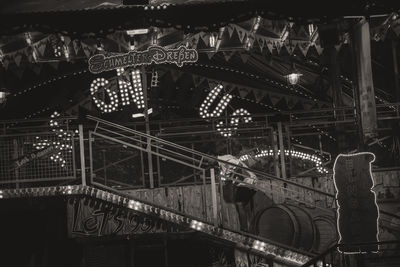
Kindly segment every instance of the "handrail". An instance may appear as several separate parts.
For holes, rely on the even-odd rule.
[[[313,188],[304,185],[282,178],[277,177],[263,172],[239,165],[226,161],[217,158],[201,152],[173,143],[160,138],[137,131],[115,123],[111,122],[89,115],[88,114],[87,119],[100,123],[126,131],[145,138],[149,138],[159,143],[167,145],[172,146],[179,149],[202,157],[212,162],[218,162],[246,171],[254,172],[253,173],[262,177],[266,177],[270,179],[277,180],[281,182],[302,188],[308,190],[330,197],[335,198],[334,194],[332,194]]]

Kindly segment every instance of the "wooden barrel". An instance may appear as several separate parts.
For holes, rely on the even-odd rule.
[[[311,215],[303,208],[291,205],[277,205],[265,209],[261,212],[259,214],[256,221],[256,234],[271,240],[307,251],[312,251],[318,244],[317,239],[317,231]]]
[[[318,244],[316,248],[316,252],[322,252],[334,245],[337,241],[337,230],[334,218],[323,216],[318,216],[314,218],[314,223],[316,227],[317,231],[317,238]]]

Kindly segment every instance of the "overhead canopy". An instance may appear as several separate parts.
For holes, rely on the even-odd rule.
[[[207,29],[214,29],[232,22],[240,22],[257,15],[272,19],[286,19],[303,23],[316,22],[325,22],[345,16],[370,16],[386,14],[398,10],[400,6],[399,2],[389,4],[376,1],[372,3],[368,1],[320,1],[316,0],[308,1],[214,1],[174,1],[149,1],[153,6],[123,6],[119,1],[113,0],[103,3],[99,0],[77,1],[45,1],[33,0],[27,1],[17,0],[0,5],[0,12],[5,14],[0,15],[0,34],[8,34],[30,30],[36,30],[44,32],[60,32],[70,35],[77,35],[94,33],[99,34],[105,34],[123,29],[152,26],[180,28],[188,32],[192,32]]]

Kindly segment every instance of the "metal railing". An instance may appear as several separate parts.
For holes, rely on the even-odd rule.
[[[101,165],[106,166],[111,163],[103,162],[104,157],[98,159],[97,163],[93,161],[95,149],[101,150],[100,142],[107,142],[113,147],[118,147],[119,151],[129,148],[137,155],[131,165],[141,166],[141,170],[136,170],[136,177],[131,177],[124,181],[111,181],[107,179],[115,188],[122,187],[127,189],[144,186],[145,181],[149,181],[147,186],[151,188],[158,187],[180,185],[190,182],[190,184],[205,184],[210,181],[205,178],[205,172],[212,168],[219,169],[219,175],[224,181],[239,184],[253,190],[261,190],[276,201],[282,203],[288,200],[299,202],[311,206],[317,206],[321,208],[334,207],[334,194],[320,190],[266,173],[249,168],[243,164],[222,159],[149,135],[97,118],[89,116],[88,119],[97,123],[96,130],[90,133],[91,173],[94,182],[104,183],[104,169]],[[120,159],[115,161],[117,165],[121,163]],[[324,200],[316,203],[315,199]]]
[[[71,180],[76,178],[75,154],[75,146],[73,138],[61,138],[54,133],[50,132],[42,132],[38,133],[15,134],[7,135],[0,135],[0,184],[8,184],[9,187],[27,187],[37,185],[40,183],[48,183],[50,186],[52,182],[67,180]],[[72,136],[73,132],[65,132]]]

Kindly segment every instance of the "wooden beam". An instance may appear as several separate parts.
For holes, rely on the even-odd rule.
[[[371,45],[369,24],[366,19],[362,19],[354,28],[352,41],[353,51],[355,58],[355,69],[358,97],[359,113],[361,121],[361,125],[358,126],[362,128],[362,144],[367,140],[375,137],[377,132],[377,119],[375,97],[373,82],[371,59]]]

